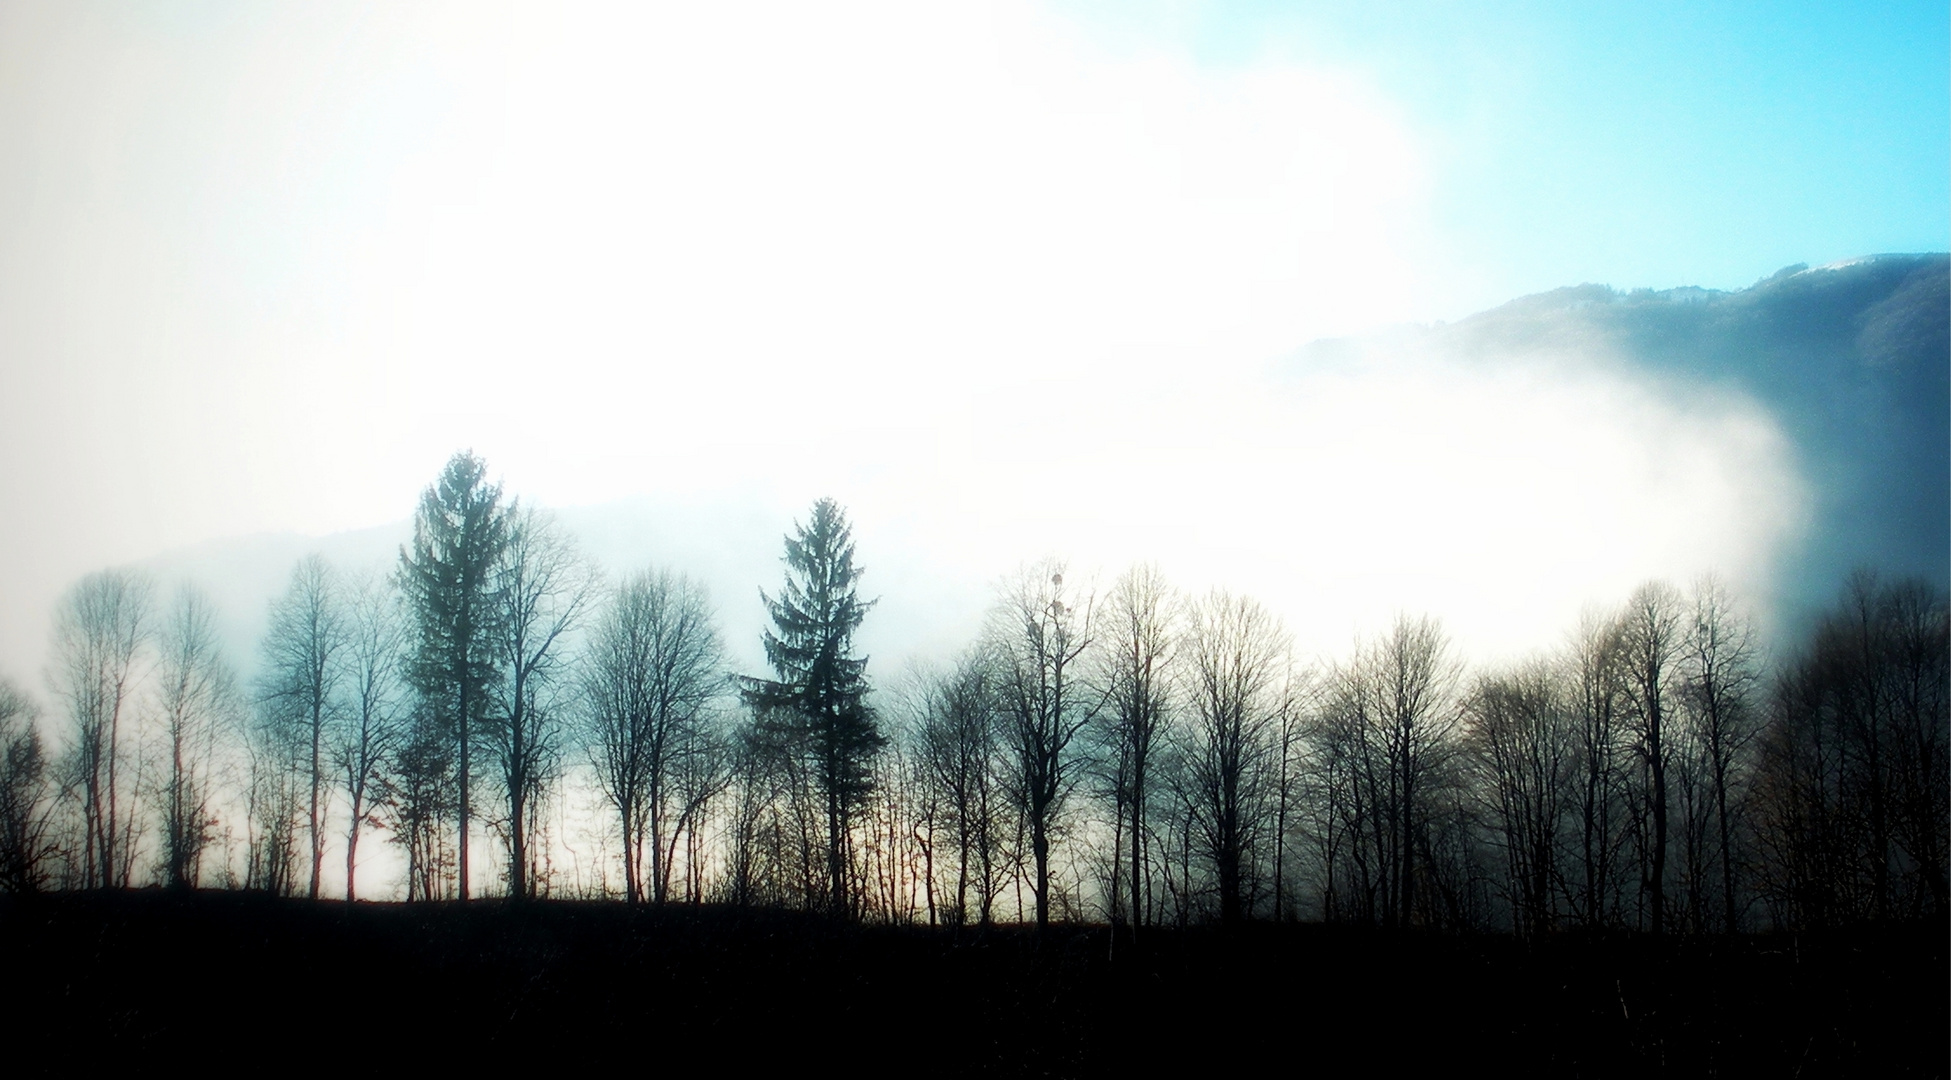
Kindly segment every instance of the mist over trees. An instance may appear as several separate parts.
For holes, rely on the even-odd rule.
[[[1618,356],[1641,370],[1746,392],[1782,422],[1805,463],[1819,531],[1789,559],[1780,585],[1793,603],[1826,605],[1839,582],[1857,566],[1871,565],[1896,574],[1922,576],[1942,589],[1951,583],[1951,516],[1945,513],[1951,466],[1943,448],[1951,443],[1951,366],[1944,362],[1951,345],[1951,256],[1934,254],[1871,256],[1825,267],[1789,266],[1748,288],[1728,291],[1694,288],[1617,290],[1592,283],[1524,297],[1421,333],[1424,345],[1467,360],[1567,352]],[[1326,340],[1307,348],[1330,354],[1347,343]]]
[[[1946,595],[1930,583],[1858,572],[1808,634],[1770,653],[1741,602],[1716,580],[1649,582],[1581,621],[1555,650],[1481,667],[1459,655],[1435,617],[1405,613],[1340,656],[1304,662],[1277,618],[1251,598],[1221,591],[1188,598],[1151,565],[1131,567],[1101,591],[1052,560],[1002,581],[984,629],[942,665],[879,684],[853,640],[872,610],[846,512],[824,499],[784,539],[782,585],[764,593],[766,674],[734,671],[705,588],[673,566],[603,575],[547,515],[506,498],[478,457],[459,454],[425,492],[397,567],[350,571],[307,557],[271,604],[252,679],[234,674],[207,598],[185,586],[160,606],[147,578],[108,570],[75,584],[56,617],[45,707],[22,685],[0,679],[0,889],[237,887],[314,897],[595,896],[656,905],[707,902],[799,908],[848,919],[949,926],[1102,921],[1131,936],[1148,926],[1302,919],[1396,927],[1505,930],[1527,937],[1580,927],[1709,934],[1941,918],[1951,909]]]

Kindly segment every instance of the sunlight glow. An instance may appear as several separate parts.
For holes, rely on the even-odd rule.
[[[48,520],[46,536],[8,536],[3,655],[34,670],[59,588],[94,567],[228,534],[285,530],[322,534],[399,520],[449,452],[471,446],[525,499],[560,508],[641,495],[722,502],[769,524],[762,550],[821,493],[852,507],[879,592],[888,649],[948,648],[987,602],[989,583],[1018,563],[1055,552],[1111,573],[1130,559],[1157,559],[1188,588],[1217,582],[1264,597],[1322,651],[1397,608],[1437,611],[1494,648],[1553,641],[1583,601],[1617,597],[1640,578],[1714,568],[1753,587],[1801,524],[1802,492],[1778,430],[1748,402],[1697,398],[1586,356],[1488,367],[1385,349],[1335,371],[1281,358],[1311,339],[1466,312],[1475,295],[1429,222],[1436,177],[1424,134],[1359,69],[1271,61],[1215,71],[1178,56],[1093,43],[1078,26],[1033,5],[462,5],[107,16],[107,28],[48,17],[18,105],[39,115],[24,153],[56,178],[18,242],[55,260],[5,300],[24,365],[6,373],[6,460],[46,462],[6,480],[9,500]],[[742,599],[777,573],[764,559],[719,591]]]

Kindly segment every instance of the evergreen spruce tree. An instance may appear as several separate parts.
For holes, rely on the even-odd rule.
[[[485,462],[464,451],[451,458],[435,484],[423,492],[415,519],[413,541],[401,551],[399,581],[412,618],[415,646],[409,673],[425,704],[452,741],[457,770],[458,836],[456,871],[459,898],[469,897],[469,844],[472,746],[490,700],[489,690],[498,672],[496,649],[501,606],[496,599],[497,571],[509,542],[511,508],[502,506],[500,486],[487,484]]]
[[[796,527],[785,543],[786,581],[778,595],[764,598],[774,625],[764,633],[763,645],[777,679],[743,679],[744,696],[763,723],[806,757],[825,815],[829,904],[834,915],[850,916],[851,827],[854,814],[872,789],[872,759],[886,743],[867,704],[866,658],[852,656],[852,637],[872,603],[859,600],[855,586],[862,572],[855,564],[850,525],[843,512],[831,498],[816,502],[809,525]]]

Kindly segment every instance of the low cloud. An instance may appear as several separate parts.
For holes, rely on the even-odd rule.
[[[997,575],[1051,553],[1110,574],[1132,559],[1155,559],[1188,588],[1220,583],[1263,596],[1324,651],[1399,607],[1435,611],[1485,650],[1550,640],[1587,600],[1612,600],[1639,578],[1716,569],[1765,596],[1828,526],[1847,479],[1771,390],[1659,343],[1659,327],[1710,314],[1728,327],[1749,300],[1597,295],[1523,302],[1451,327],[1372,336],[1367,327],[1477,306],[1430,223],[1436,167],[1423,132],[1357,68],[1266,62],[1212,70],[1171,54],[1105,46],[1037,6],[503,9],[466,7],[88,12],[20,7],[0,13],[0,279],[0,499],[17,523],[0,542],[0,665],[35,670],[58,592],[87,570],[229,535],[268,534],[267,567],[328,535],[400,520],[449,452],[472,446],[527,500],[564,508],[613,568],[654,560],[709,575],[733,636],[777,574],[777,538],[817,495],[838,496],[857,517],[885,657],[951,647],[973,627]],[[1907,355],[1926,287],[1841,313],[1868,356]],[[1298,343],[1334,334],[1355,342],[1273,363]],[[1641,332],[1593,313],[1655,312]],[[188,573],[206,556],[169,557],[158,570]]]

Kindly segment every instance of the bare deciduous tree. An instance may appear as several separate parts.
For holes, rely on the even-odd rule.
[[[123,773],[133,703],[139,665],[149,632],[151,589],[147,579],[121,571],[103,571],[88,576],[69,591],[57,613],[51,681],[64,701],[71,727],[69,771],[83,807],[82,884],[97,887],[128,887],[136,855],[138,819]]]
[[[1393,794],[1393,826],[1398,835],[1394,852],[1399,923],[1406,924],[1416,917],[1417,855],[1428,846],[1421,834],[1429,819],[1430,788],[1452,751],[1458,719],[1453,705],[1458,668],[1448,651],[1448,642],[1435,619],[1399,617],[1372,653],[1374,688],[1384,726]]]
[[[1050,858],[1052,842],[1074,783],[1076,764],[1072,743],[1095,713],[1097,702],[1083,677],[1082,659],[1091,645],[1091,599],[1073,604],[1065,587],[1062,563],[1048,562],[1022,571],[1008,586],[992,618],[991,639],[999,665],[998,680],[1011,756],[1010,783],[1027,828],[1032,867],[1031,886],[1039,930],[1048,926],[1051,895]]]
[[[1275,921],[1288,921],[1297,915],[1294,899],[1295,875],[1290,868],[1298,848],[1293,842],[1300,831],[1298,823],[1309,782],[1306,740],[1309,724],[1308,714],[1317,693],[1312,670],[1290,669],[1277,723],[1274,771],[1274,795],[1271,899]]]
[[[1186,777],[1202,855],[1214,874],[1221,923],[1233,925],[1249,915],[1254,873],[1262,843],[1272,839],[1278,789],[1281,720],[1287,715],[1288,638],[1273,616],[1251,599],[1214,592],[1191,607],[1185,641]]]
[[[499,706],[487,716],[483,732],[493,751],[505,800],[508,886],[511,896],[526,897],[531,893],[538,809],[545,782],[555,768],[559,750],[556,689],[564,664],[561,642],[582,616],[593,589],[593,579],[574,548],[547,516],[533,510],[520,510],[510,520],[499,578],[493,593],[504,608],[493,621],[502,638],[496,651],[505,673],[493,690]]]
[[[1118,848],[1126,848],[1123,872],[1114,869],[1109,909],[1114,922],[1127,914],[1133,927],[1147,920],[1150,894],[1146,845],[1152,782],[1158,748],[1166,737],[1170,720],[1176,601],[1161,572],[1152,565],[1131,567],[1114,585],[1101,608],[1100,627],[1103,642],[1095,679],[1105,700],[1100,723],[1113,811],[1113,864],[1119,863]]]
[[[1944,593],[1921,581],[1882,583],[1866,571],[1851,578],[1837,607],[1825,614],[1804,651],[1786,665],[1776,685],[1772,714],[1761,743],[1756,788],[1764,888],[1782,924],[1808,928],[1945,914],[1947,907],[1945,845],[1951,798],[1946,749],[1951,742],[1951,705],[1946,698],[1950,627]]]
[[[940,905],[946,921],[956,926],[972,921],[987,927],[992,921],[1003,869],[998,847],[1003,801],[998,782],[999,723],[996,675],[991,658],[978,651],[965,655],[952,670],[932,680],[924,689],[918,751],[928,785],[938,798],[948,851],[953,857],[953,887],[945,890],[951,898]],[[970,893],[974,894],[973,917],[970,906]]]
[[[386,766],[387,804],[391,819],[390,839],[407,854],[406,899],[434,900],[449,895],[456,869],[455,850],[448,842],[451,821],[457,816],[461,802],[451,725],[421,697],[419,707],[405,724]]]
[[[1715,841],[1721,874],[1723,932],[1735,933],[1739,922],[1734,841],[1740,762],[1757,728],[1754,701],[1761,679],[1759,646],[1753,624],[1740,612],[1727,588],[1710,576],[1697,583],[1692,598],[1690,624],[1683,630],[1682,657],[1685,673],[1684,702],[1693,733],[1705,758],[1714,820]]]
[[[1577,821],[1579,867],[1575,903],[1577,917],[1586,927],[1607,925],[1617,920],[1618,889],[1616,881],[1625,817],[1619,800],[1626,777],[1621,759],[1628,753],[1623,738],[1623,660],[1617,619],[1588,613],[1572,638],[1563,663],[1575,728],[1574,749],[1579,780],[1573,796]]]
[[[1895,809],[1895,841],[1917,885],[1916,906],[1942,917],[1951,907],[1951,861],[1947,861],[1947,845],[1951,843],[1951,654],[1951,616],[1945,595],[1921,579],[1904,579],[1883,586],[1880,604],[1890,665],[1889,694],[1892,735],[1892,797]]]
[[[163,881],[172,888],[191,888],[199,884],[203,853],[212,836],[211,775],[218,740],[224,731],[235,726],[232,720],[240,706],[235,676],[220,654],[213,610],[202,593],[184,586],[167,613],[161,632],[156,706],[166,762],[160,798]]]
[[[672,802],[682,785],[672,781],[690,754],[719,753],[701,729],[708,722],[714,702],[726,691],[722,648],[703,587],[681,574],[645,571],[624,582],[597,617],[584,667],[585,741],[594,762],[597,785],[618,816],[627,900],[639,902],[647,890],[655,902],[663,903],[669,889]],[[714,775],[711,782],[693,784],[676,817],[683,822],[722,785]],[[715,762],[709,772],[730,771]]]
[[[289,895],[297,883],[297,861],[303,822],[305,785],[304,781],[302,728],[295,728],[275,705],[261,699],[250,715],[244,746],[247,762],[246,812],[248,832],[246,886],[280,895]]]
[[[345,898],[349,902],[356,900],[359,843],[364,830],[377,824],[376,806],[384,800],[385,768],[404,733],[405,704],[402,698],[401,671],[405,638],[393,592],[384,578],[370,577],[349,593],[346,615],[342,682],[344,699],[335,733],[331,756],[348,801]]]
[[[341,668],[339,654],[345,643],[345,624],[337,578],[323,558],[314,553],[295,565],[284,594],[273,602],[262,648],[264,666],[260,696],[266,722],[283,731],[295,754],[305,809],[304,825],[309,845],[307,897],[318,898],[323,863],[330,781],[327,758],[329,731],[334,722]]]
[[[1511,902],[1514,930],[1527,937],[1553,929],[1561,877],[1558,855],[1567,800],[1575,781],[1574,733],[1551,667],[1539,660],[1507,671],[1478,677],[1464,702],[1466,740],[1476,772],[1478,792],[1506,859],[1506,892]]]
[[[54,809],[53,789],[43,742],[37,725],[38,710],[26,692],[8,680],[0,679],[0,892],[19,893],[37,891],[48,879],[48,859],[56,852],[51,833]]]
[[[1635,590],[1622,613],[1618,630],[1623,679],[1621,683],[1636,750],[1647,779],[1644,795],[1651,831],[1645,842],[1647,850],[1643,878],[1649,928],[1656,935],[1665,929],[1669,818],[1668,772],[1673,752],[1670,727],[1684,683],[1679,668],[1686,629],[1685,606],[1678,592],[1665,582],[1649,582]]]
[[[1431,831],[1438,817],[1435,795],[1448,774],[1458,719],[1453,699],[1459,672],[1436,620],[1400,616],[1382,638],[1358,645],[1354,659],[1331,672],[1312,734],[1314,758],[1324,773],[1316,830],[1333,860],[1327,868],[1332,912],[1403,926],[1432,913],[1419,907],[1418,882],[1426,876],[1423,855],[1434,850]]]
[[[701,710],[693,722],[679,725],[669,755],[671,770],[666,787],[672,810],[662,818],[669,823],[663,854],[657,865],[658,893],[667,899],[673,893],[671,880],[678,867],[678,846],[684,844],[685,897],[694,904],[703,898],[705,889],[706,849],[706,826],[713,807],[735,780],[737,754],[724,721],[718,714],[715,699]]]

